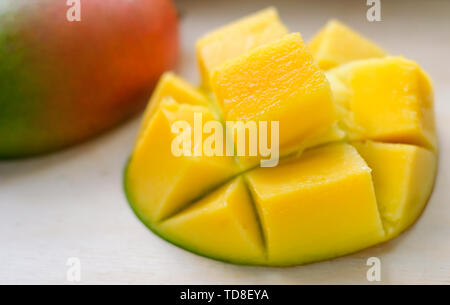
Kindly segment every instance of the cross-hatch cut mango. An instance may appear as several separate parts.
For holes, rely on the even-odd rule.
[[[139,218],[155,233],[180,247],[207,257],[238,264],[274,266],[287,266],[308,263],[348,254],[393,238],[408,228],[421,214],[432,192],[437,165],[437,145],[433,111],[433,91],[430,78],[415,62],[399,57],[387,56],[380,48],[336,21],[330,22],[307,47],[299,34],[288,34],[274,9],[270,8],[228,25],[201,38],[197,44],[198,63],[204,85],[198,90],[170,72],[162,77],[145,113],[139,136],[124,176],[126,193],[131,206]],[[174,155],[174,123],[184,121],[203,130],[203,137],[198,140],[196,133],[188,134],[192,151],[211,143],[209,135],[204,130],[207,122],[216,122],[221,129],[217,141],[222,141],[224,155],[227,147],[227,126],[222,120],[248,122],[279,122],[280,161],[273,167],[259,167],[261,156]],[[200,113],[203,117],[200,124],[194,120]],[[236,142],[232,142],[231,151],[237,152]]]

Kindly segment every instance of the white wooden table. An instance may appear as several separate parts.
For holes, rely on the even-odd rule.
[[[439,172],[434,192],[426,210],[416,225],[395,240],[352,255],[324,262],[292,268],[271,268],[235,266],[203,258],[175,247],[152,234],[137,219],[127,205],[122,188],[122,170],[131,149],[138,126],[138,117],[104,135],[86,143],[48,156],[19,161],[0,162],[0,284],[23,283],[66,284],[67,260],[71,256],[81,260],[81,284],[102,283],[251,284],[366,283],[366,260],[373,255],[381,259],[381,283],[450,283],[450,67],[448,59],[450,52],[450,1],[382,1],[382,22],[369,23],[366,19],[366,1],[336,1],[275,1],[282,17],[292,31],[300,31],[306,40],[332,16],[340,19],[378,42],[393,54],[400,54],[418,61],[431,75],[435,82],[437,123],[440,141],[440,155]],[[179,73],[193,82],[198,80],[194,57],[194,41],[204,32],[236,18],[269,5],[268,1],[203,1],[178,1],[183,17],[182,23],[183,51]]]

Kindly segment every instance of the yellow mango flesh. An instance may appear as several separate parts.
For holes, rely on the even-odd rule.
[[[370,169],[352,146],[345,144],[336,144],[306,151],[300,158],[290,160],[273,168],[260,168],[246,174],[261,220],[268,253],[268,261],[276,265],[288,265],[305,263],[346,254],[377,243],[384,239],[384,232],[377,207]]]
[[[311,55],[304,44],[299,34],[290,34],[277,41],[263,46],[240,57],[229,61],[213,72],[212,85],[213,91],[222,109],[226,120],[247,122],[274,121],[279,121],[279,141],[280,151],[291,151],[293,147],[299,147],[313,135],[320,135],[328,131],[336,120],[335,110],[331,98],[331,93],[329,85],[324,74],[315,64]]]
[[[194,127],[194,113],[202,113],[203,124],[210,120],[217,120],[209,109],[201,106],[194,106],[176,103],[172,100],[164,100],[154,114],[146,129],[142,139],[138,143],[130,160],[127,171],[127,188],[135,209],[141,217],[148,221],[156,221],[167,217],[204,193],[237,173],[233,157],[175,156],[172,151],[172,142],[176,136],[171,130],[172,124],[177,121],[184,120]],[[194,138],[190,139],[194,144]]]
[[[283,266],[307,263],[347,254],[393,238],[412,224],[420,215],[432,190],[436,168],[436,142],[431,81],[416,63],[399,57],[385,57],[383,51],[376,55],[372,44],[339,24],[329,24],[306,48],[299,34],[289,34],[273,9],[268,9],[225,27],[202,38],[197,45],[197,53],[206,91],[200,91],[171,73],[164,75],[155,91],[143,120],[139,138],[125,174],[125,186],[129,202],[140,219],[153,231],[174,244],[201,255],[233,263],[254,265]],[[280,123],[280,162],[274,168],[258,168],[262,155],[230,157],[187,156],[175,157],[171,149],[176,135],[170,131],[176,121],[185,120],[193,126],[193,117],[200,112],[204,121],[223,119],[231,121]],[[324,65],[341,65],[324,73],[315,62]],[[244,140],[248,152],[250,141],[247,134]],[[355,58],[382,57],[348,62]],[[201,144],[205,145],[208,135],[204,135]],[[192,145],[199,148],[191,134]],[[269,133],[267,143],[272,145]]]
[[[330,20],[323,29],[320,30],[310,41],[308,46],[321,69],[326,70],[354,60],[383,57],[387,55],[385,51],[369,40],[363,37],[348,27],[336,20]]]
[[[338,75],[331,70],[325,73],[327,78],[329,82],[332,93],[332,99],[335,105],[336,112],[338,117],[338,125],[341,129],[345,131],[347,138],[357,138],[358,132],[362,134],[361,128],[359,128],[354,124],[353,119],[352,113],[350,111],[350,103],[352,96],[352,91]]]
[[[377,142],[367,141],[367,142],[352,143],[360,154],[366,161],[372,172],[376,196],[380,209],[387,235],[387,239],[393,238],[408,227],[418,218],[431,194],[432,189],[436,172],[436,157],[434,153],[426,149],[414,145],[381,143]]]
[[[142,120],[141,127],[138,137],[138,140],[142,136],[152,117],[158,108],[161,102],[164,98],[171,97],[179,103],[185,104],[205,106],[209,106],[209,102],[206,96],[194,87],[182,79],[171,72],[166,72],[161,77],[154,91],[146,109]]]
[[[432,85],[428,77],[415,62],[399,57],[388,57],[381,59],[373,59],[354,62],[331,71],[327,74],[338,78],[349,92],[343,92],[338,86],[334,85],[334,90],[341,90],[333,96],[343,100],[348,97],[347,103],[339,102],[347,105],[349,113],[345,120],[351,120],[352,129],[350,133],[351,139],[368,139],[387,142],[413,144],[432,149],[436,149],[436,137],[434,124],[433,101]]]
[[[313,133],[298,145],[285,149],[283,149],[282,153],[281,158],[284,158],[295,155],[299,156],[308,148],[320,146],[324,144],[332,143],[337,142],[344,140],[346,133],[336,124],[332,125],[329,129],[324,132],[321,130],[317,133]],[[239,169],[241,172],[257,167],[261,166],[261,160],[269,160],[271,156],[263,157],[260,155],[255,156],[237,156],[237,162]],[[249,142],[248,135],[245,141]],[[271,148],[270,138],[268,142]],[[259,140],[255,142],[259,145]],[[270,128],[268,132],[270,134]]]
[[[277,11],[273,8],[268,8],[222,27],[210,33],[199,39],[196,46],[197,52],[197,58],[202,79],[202,83],[205,89],[210,89],[210,76],[213,70],[223,64],[228,60],[241,55],[255,48],[283,37],[288,31],[286,27],[280,22]]]
[[[242,177],[233,180],[173,217],[161,223],[157,229],[160,234],[169,238],[177,244],[186,245],[194,252],[199,253],[222,260],[244,263],[250,263],[263,262],[265,257],[263,243],[259,226],[251,199]]]

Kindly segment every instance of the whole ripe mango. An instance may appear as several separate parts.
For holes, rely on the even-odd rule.
[[[166,70],[173,68],[176,63],[179,42],[176,10],[171,0],[92,0],[80,2],[80,21],[68,21],[68,11],[77,4],[69,5],[65,1],[37,0],[32,1],[2,0],[0,7],[0,158],[20,157],[38,154],[58,149],[81,141],[107,129],[142,109],[160,75]]]

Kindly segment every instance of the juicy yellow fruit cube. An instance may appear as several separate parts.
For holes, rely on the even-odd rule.
[[[258,222],[252,202],[242,177],[233,180],[194,204],[174,217],[162,222],[158,227],[159,233],[170,238],[176,243],[182,246],[188,246],[191,251],[219,259],[236,262],[253,264],[264,261],[264,247]]]
[[[147,221],[157,221],[167,217],[218,184],[233,176],[237,172],[233,157],[208,156],[176,156],[172,149],[173,139],[179,135],[172,133],[172,126],[174,122],[185,121],[193,127],[195,114],[201,114],[203,124],[216,118],[208,108],[177,103],[171,99],[162,101],[152,118],[141,139],[136,146],[127,169],[126,180],[127,190],[138,214]],[[195,143],[192,132],[191,143]]]
[[[190,84],[171,72],[166,72],[161,77],[155,89],[144,113],[140,131],[138,136],[138,140],[143,135],[152,117],[158,108],[162,100],[167,97],[171,97],[179,103],[194,105],[209,106],[209,102],[206,96]]]
[[[329,85],[324,74],[315,64],[311,55],[304,44],[299,34],[289,34],[279,40],[256,49],[240,57],[229,61],[214,71],[212,78],[212,88],[222,109],[226,120],[248,122],[279,121],[279,143],[280,151],[289,150],[294,146],[301,147],[304,141],[309,140],[314,135],[319,135],[328,131],[336,120],[335,110],[331,98],[331,93]]]
[[[431,193],[436,172],[436,157],[434,153],[426,149],[417,146],[405,144],[391,144],[368,141],[353,144],[372,170],[375,192],[386,231],[388,239],[393,238],[408,227],[418,218],[424,207]]]
[[[262,168],[251,171],[246,175],[260,216],[267,248],[269,262],[278,265],[289,265],[311,262],[349,253],[374,244],[383,240],[384,232],[377,207],[370,169],[354,148],[347,144],[335,144],[307,151],[299,158],[289,160],[273,168]]]
[[[434,149],[436,145],[436,139],[434,121],[432,85],[428,77],[415,62],[399,57],[389,57],[381,59],[372,59],[359,61],[348,64],[329,72],[340,79],[351,93],[340,93],[341,98],[346,95],[350,98],[347,103],[352,127],[353,139],[370,139],[379,141],[388,142],[412,144]]]
[[[196,46],[197,50],[197,58],[204,88],[209,89],[209,84],[211,72],[216,68],[228,60],[241,55],[252,49],[280,38],[287,34],[288,30],[280,21],[276,9],[272,8],[268,8],[227,25],[216,30],[199,39]]]
[[[334,67],[354,60],[383,57],[387,55],[385,51],[372,42],[352,30],[348,27],[336,20],[330,20],[323,29],[320,30],[317,35],[312,38],[308,45],[314,57],[322,69],[326,70]]]

